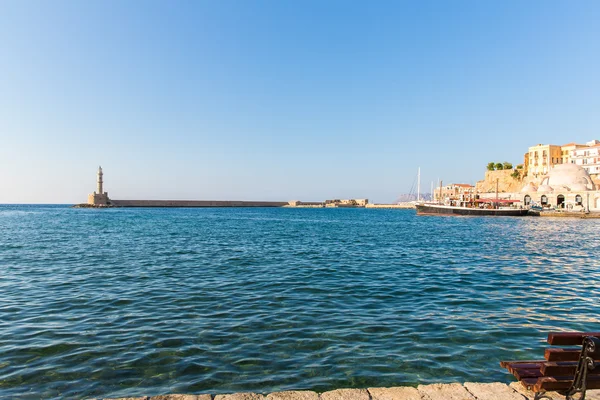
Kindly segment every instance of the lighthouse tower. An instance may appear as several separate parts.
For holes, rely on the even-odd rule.
[[[98,194],[102,194],[103,192],[103,172],[101,166],[99,166],[97,174],[97,192]]]
[[[108,197],[108,192],[104,192],[103,187],[103,171],[100,165],[97,172],[97,191],[93,193],[88,195],[88,204],[92,205],[101,206],[106,206],[110,204],[110,201]]]

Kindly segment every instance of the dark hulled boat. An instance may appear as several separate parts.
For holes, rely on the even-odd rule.
[[[437,204],[431,204],[423,203],[416,205],[417,211],[417,215],[445,215],[468,216],[523,216],[527,215],[528,211],[527,209],[513,208],[508,207],[502,208],[482,208],[478,207],[456,206]]]

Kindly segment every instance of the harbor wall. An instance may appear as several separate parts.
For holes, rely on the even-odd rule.
[[[414,203],[410,202],[402,202],[404,203],[392,204],[368,204],[364,207],[367,208],[371,208],[390,209],[415,209],[416,207]]]
[[[283,207],[288,205],[288,202],[262,201],[223,201],[203,200],[199,201],[177,200],[114,200],[110,199],[110,206],[121,207],[184,207],[188,208],[197,207]]]

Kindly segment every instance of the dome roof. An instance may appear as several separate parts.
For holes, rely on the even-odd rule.
[[[530,182],[524,186],[521,191],[522,192],[536,192],[538,189],[534,183],[532,182]]]
[[[570,164],[563,164],[555,165],[549,172],[546,178],[542,179],[542,185],[548,185],[554,187],[563,187],[570,188],[576,185],[584,185],[587,189],[585,190],[594,190],[594,185],[589,175],[585,169],[578,165],[569,163]]]
[[[587,185],[581,184],[575,184],[570,187],[571,191],[584,191],[588,190],[588,189]]]
[[[551,187],[548,185],[547,185],[544,184],[540,186],[537,191],[540,193],[548,193],[552,192],[552,187]]]
[[[571,190],[569,186],[563,185],[553,185],[552,188],[553,191],[556,192],[564,192],[569,191]]]

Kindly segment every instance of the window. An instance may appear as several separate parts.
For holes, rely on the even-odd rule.
[[[576,205],[582,205],[582,196],[578,194],[578,195],[575,196],[575,201]]]
[[[540,201],[542,205],[544,205],[548,204],[547,197],[546,195],[542,195],[541,197],[541,201]]]

